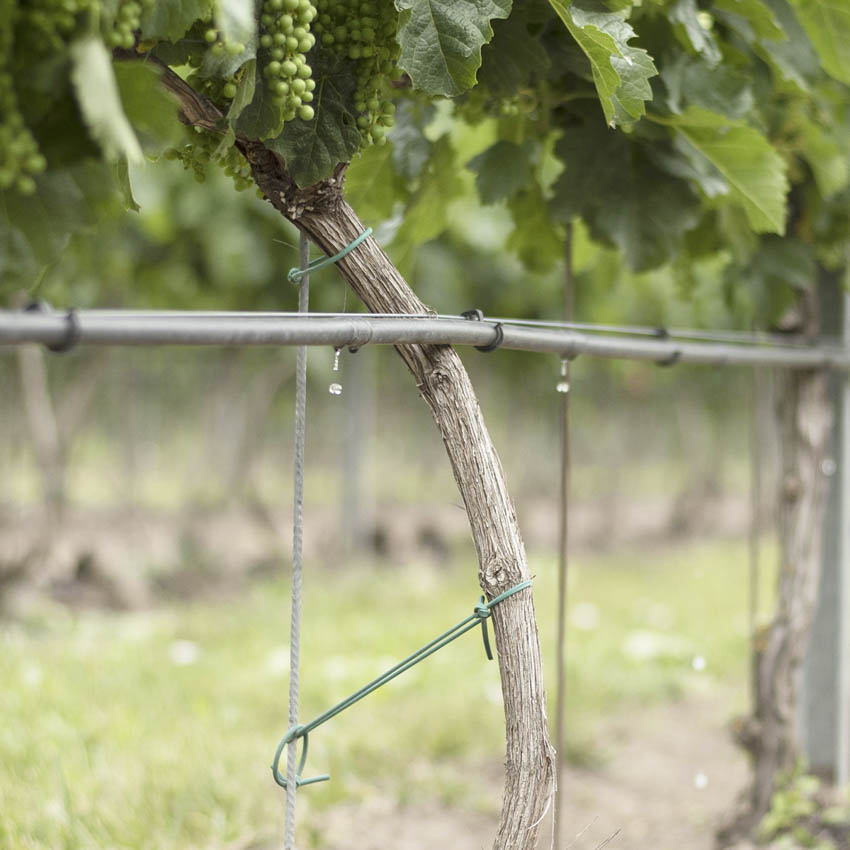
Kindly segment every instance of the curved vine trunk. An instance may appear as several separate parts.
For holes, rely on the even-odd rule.
[[[483,419],[470,379],[455,349],[444,345],[406,345],[395,347],[409,369],[438,426],[466,509],[479,561],[479,582],[490,598],[530,577],[525,549],[501,464]],[[530,850],[536,846],[539,825],[554,792],[553,751],[549,743],[539,642],[531,592],[521,592],[494,609],[492,617],[499,658],[505,712],[507,743],[506,780],[500,824],[494,847],[500,850]],[[250,152],[257,182],[276,207],[311,238],[328,255],[335,254],[361,234],[365,227],[341,195],[341,174],[320,194],[280,189],[280,163],[274,155],[256,149]],[[409,287],[374,239],[369,238],[336,265],[368,310],[379,313],[425,313],[428,309]]]
[[[717,835],[721,848],[752,835],[769,809],[779,775],[792,769],[801,754],[798,745],[801,702],[801,671],[816,606],[820,575],[822,530],[827,483],[821,469],[826,452],[833,417],[827,391],[827,375],[823,372],[795,371],[784,374],[779,390],[778,415],[781,430],[782,464],[779,498],[779,531],[780,565],[776,614],[757,642],[759,646],[754,658],[754,712],[739,727],[739,742],[751,755],[753,776],[730,822]]]

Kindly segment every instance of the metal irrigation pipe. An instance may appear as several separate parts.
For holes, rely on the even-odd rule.
[[[369,314],[295,316],[282,314],[209,314],[186,312],[86,311],[59,312],[22,312],[0,311],[0,345],[38,343],[61,350],[73,345],[287,346],[310,345],[357,348],[370,344],[449,344],[507,348],[574,358],[581,355],[609,358],[653,361],[659,364],[694,363],[713,365],[743,365],[809,369],[828,368],[850,372],[850,351],[832,346],[792,347],[708,342],[663,338],[631,338],[615,334],[584,333],[576,330],[521,326],[485,319],[373,316]]]

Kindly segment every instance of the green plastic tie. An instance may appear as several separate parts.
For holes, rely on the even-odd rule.
[[[481,597],[472,614],[410,655],[358,690],[323,713],[307,724],[294,726],[287,731],[278,746],[271,767],[275,781],[286,788],[286,778],[280,774],[278,766],[281,755],[287,744],[298,738],[304,739],[297,775],[296,783],[298,787],[328,780],[329,776],[325,774],[307,779],[300,778],[306,763],[309,733],[368,695],[481,623],[485,652],[488,659],[493,659],[486,622],[494,607],[511,596],[531,586],[532,580],[525,580],[510,588],[487,602]]]
[[[303,276],[335,263],[346,255],[360,244],[372,234],[372,227],[367,227],[364,231],[350,243],[340,251],[331,257],[322,257],[312,261],[304,268],[295,267],[290,269],[288,273],[288,280],[293,283],[298,283]]]

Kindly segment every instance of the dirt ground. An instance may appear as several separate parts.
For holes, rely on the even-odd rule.
[[[689,696],[676,702],[640,709],[605,722],[599,733],[608,757],[604,766],[596,770],[568,769],[562,779],[563,805],[561,850],[595,850],[603,845],[610,850],[711,850],[716,822],[730,807],[747,778],[745,757],[733,746],[726,726],[731,712],[728,700],[714,691]],[[475,850],[491,847],[496,825],[492,817],[443,809],[431,805],[398,807],[385,800],[374,800],[365,804],[336,806],[328,815],[323,830],[326,850],[411,850],[437,846],[449,850]],[[501,792],[501,769],[495,765],[489,775],[479,779],[491,786],[495,800]],[[547,818],[541,833],[540,849],[552,847],[551,818]]]

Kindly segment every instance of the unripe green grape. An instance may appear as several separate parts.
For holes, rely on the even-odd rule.
[[[273,39],[271,35],[267,34],[263,34],[260,38],[260,43],[261,47],[266,48],[271,48],[273,43]]]
[[[309,121],[313,119],[315,114],[314,109],[309,105],[305,104],[299,107],[298,113],[300,118],[305,121]]]
[[[228,56],[234,57],[239,55],[245,51],[245,45],[240,42],[228,42],[225,46],[225,51]]]
[[[286,54],[285,50],[279,47],[275,47],[271,52],[272,59],[280,62],[285,59]]]
[[[16,182],[16,188],[20,194],[29,195],[34,194],[36,187],[36,183],[32,178],[24,174],[23,176],[19,176]]]
[[[290,85],[291,89],[294,94],[299,95],[303,94],[306,90],[306,84],[304,80],[300,78],[296,78],[292,80]]]
[[[204,37],[206,42],[210,44],[215,43],[218,38],[218,32],[214,29],[208,29],[205,33]]]
[[[297,70],[297,75],[300,79],[305,80],[311,77],[312,73],[311,67],[305,63],[299,66]]]
[[[237,90],[236,84],[231,83],[226,83],[222,90],[222,93],[224,97],[231,100],[235,97]]]
[[[292,60],[288,60],[282,63],[277,63],[279,72],[288,77],[294,77],[299,70],[297,65]]]

